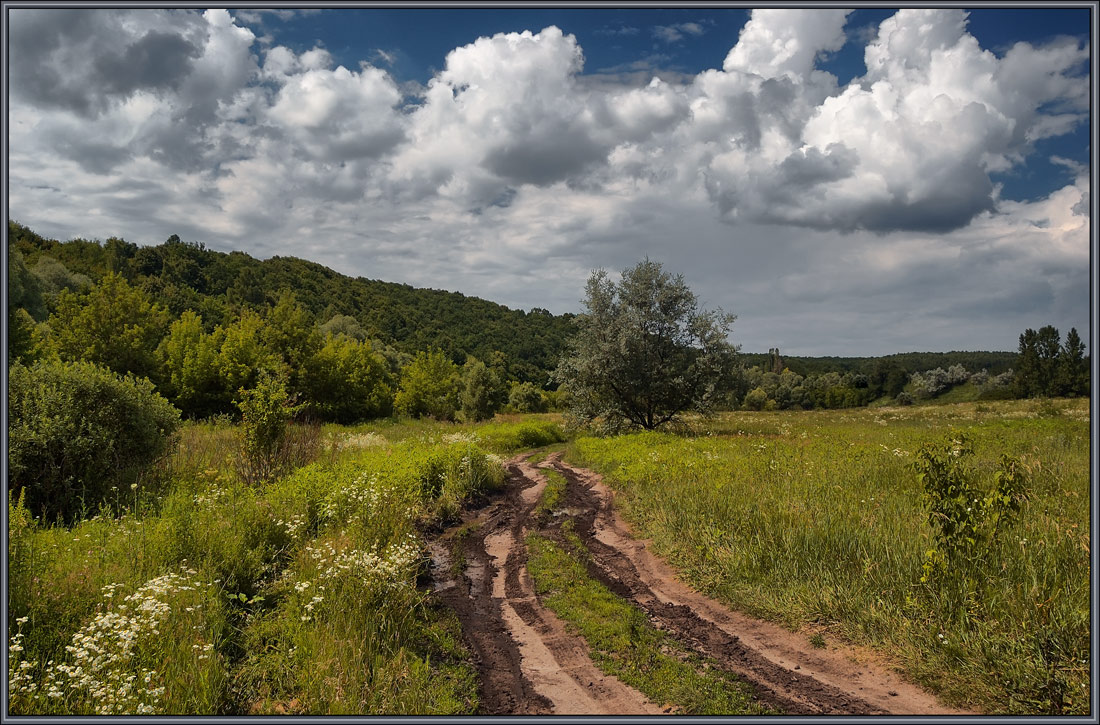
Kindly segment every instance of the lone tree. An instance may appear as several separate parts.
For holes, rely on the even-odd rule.
[[[585,304],[588,312],[577,317],[578,330],[553,376],[572,395],[572,413],[586,423],[600,417],[612,431],[630,425],[653,430],[671,421],[684,411],[708,412],[717,396],[730,384],[737,348],[726,339],[735,316],[719,311],[698,311],[696,298],[680,277],[664,272],[660,264],[646,260],[623,272],[620,283],[614,284],[603,269],[594,272],[587,283]]]

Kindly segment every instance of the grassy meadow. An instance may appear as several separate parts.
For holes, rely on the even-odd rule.
[[[420,423],[292,429],[299,466],[288,475],[260,484],[247,485],[240,474],[237,429],[231,425],[191,424],[182,430],[178,452],[156,478],[119,492],[115,500],[71,528],[34,520],[20,501],[9,501],[9,692],[12,714],[268,714],[471,713],[477,708],[476,677],[453,614],[434,605],[416,582],[426,566],[425,536],[454,517],[465,501],[499,487],[504,478],[500,455],[561,440],[558,427],[544,420],[471,426]]]
[[[466,425],[421,421],[292,428],[294,470],[284,476],[251,485],[239,466],[238,428],[228,424],[187,424],[180,433],[178,451],[161,469],[70,527],[34,520],[18,500],[9,501],[9,693],[11,714],[468,714],[477,711],[477,678],[456,618],[419,587],[427,562],[425,542],[473,498],[489,493],[503,482],[502,457],[564,440],[553,416],[499,417],[492,424]],[[691,431],[594,437],[578,432],[567,448],[567,461],[603,472],[629,522],[696,587],[744,611],[801,630],[814,645],[848,642],[872,648],[952,704],[992,713],[1087,713],[1089,708],[1089,428],[1087,400],[992,402],[833,411],[728,413],[691,423]],[[1018,514],[962,558],[934,571],[926,565],[937,542],[914,465],[925,443],[967,439],[974,454],[959,456],[983,491],[992,489],[1002,453],[1017,457],[1028,494]],[[621,612],[624,627],[641,615],[584,577],[576,555],[536,536],[528,542],[539,589],[553,610],[580,626],[596,611]],[[598,660],[609,670],[633,671],[632,662],[607,632],[588,632]],[[539,510],[552,510],[565,480],[554,476]],[[688,711],[708,712],[706,704],[683,701]]]
[[[602,472],[637,534],[649,538],[693,586],[742,610],[802,630],[818,644],[836,639],[871,647],[952,704],[993,713],[1089,713],[1090,655],[1089,429],[1087,400],[997,402],[835,411],[732,413],[693,423],[694,434],[640,433],[611,438],[577,437],[567,448],[568,461]],[[940,570],[925,570],[929,551],[937,546],[913,463],[923,443],[968,439],[974,454],[964,456],[980,490],[991,490],[1001,454],[1017,457],[1029,492],[1015,522],[1002,525],[968,557],[953,560]]]

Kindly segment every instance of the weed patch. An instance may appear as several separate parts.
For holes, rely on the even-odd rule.
[[[544,519],[548,516],[558,507],[565,492],[567,482],[565,477],[560,472],[550,469],[542,469],[542,473],[547,477],[548,481],[539,500],[536,505],[534,512],[536,516]]]
[[[453,617],[435,607],[415,585],[426,561],[421,532],[504,480],[500,459],[469,440],[407,435],[381,445],[333,447],[334,457],[295,468],[289,475],[237,476],[234,464],[236,430],[223,425],[188,425],[183,436],[195,449],[178,454],[171,467],[171,488],[160,499],[137,489],[119,497],[99,514],[69,527],[43,525],[19,498],[9,499],[10,540],[9,659],[13,714],[243,714],[252,712],[338,714],[462,714],[477,707],[475,675]]]

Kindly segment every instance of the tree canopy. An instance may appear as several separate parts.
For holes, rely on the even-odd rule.
[[[17,222],[9,221],[9,248],[21,254],[26,267],[37,274],[46,298],[65,288],[83,294],[113,271],[134,287],[141,288],[176,320],[189,308],[200,314],[208,332],[218,325],[228,326],[246,309],[269,314],[274,329],[266,342],[292,359],[291,369],[318,348],[325,332],[344,333],[361,340],[377,340],[409,356],[436,346],[460,367],[472,355],[512,379],[546,386],[571,328],[572,314],[554,315],[536,307],[529,313],[460,293],[348,276],[305,259],[277,256],[262,261],[242,252],[223,253],[172,235],[162,245],[142,246],[113,237],[104,243],[79,239],[63,242],[44,238]],[[315,339],[296,339],[287,331],[305,318],[324,326],[340,316]],[[302,389],[300,381],[290,380],[291,392]],[[43,319],[35,309],[27,309],[36,320]],[[493,360],[499,351],[503,367]],[[285,290],[295,291],[289,301]]]
[[[699,311],[697,300],[680,275],[672,276],[660,264],[647,259],[622,273],[619,284],[612,281],[605,270],[596,270],[587,282],[585,305],[587,311],[577,318],[578,329],[555,373],[555,378],[572,395],[574,415],[587,422],[600,418],[611,428],[630,425],[652,430],[674,420],[686,410],[707,411],[732,378],[736,349],[727,339],[734,316],[720,311]]]

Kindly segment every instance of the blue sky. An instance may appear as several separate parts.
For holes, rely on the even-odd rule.
[[[11,10],[10,216],[47,235],[158,242],[175,233],[219,249],[306,257],[346,273],[459,291],[517,307],[579,312],[585,277],[596,266],[620,271],[646,254],[685,276],[706,303],[739,314],[734,335],[747,351],[778,346],[792,354],[883,354],[907,350],[1012,349],[1024,327],[1075,326],[1088,341],[1090,50],[1089,9],[755,10],[744,8],[516,8],[283,10]]]
[[[353,69],[364,57],[364,50],[384,50],[390,57],[373,56],[370,61],[385,66],[396,80],[425,83],[441,68],[447,53],[482,36],[555,25],[576,36],[585,54],[584,72],[591,74],[633,66],[687,73],[720,67],[732,43],[751,15],[748,8],[514,8],[432,8],[410,9],[376,8],[326,10],[314,15],[285,20],[266,15],[261,28],[277,42],[303,52],[319,44],[331,51],[336,62]],[[1041,44],[1066,35],[1087,43],[1089,32],[1088,8],[979,8],[970,10],[968,29],[985,48],[1000,56],[1016,42]],[[1054,155],[1089,164],[1089,130],[1084,123],[1068,134],[1038,142],[1035,155],[1023,167],[994,175],[995,181],[1004,185],[1002,197],[1015,200],[1034,199],[1061,186],[1072,174],[1065,166],[1051,163],[1049,157]],[[896,11],[891,9],[865,8],[853,10],[846,24],[854,33],[840,50],[828,54],[817,66],[834,74],[842,85],[866,72],[859,29],[871,31]],[[684,24],[695,24],[697,34],[683,29]]]

